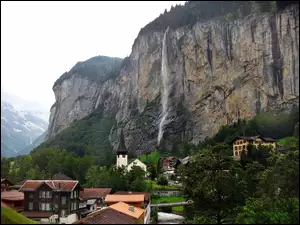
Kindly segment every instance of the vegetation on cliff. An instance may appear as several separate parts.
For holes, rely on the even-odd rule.
[[[290,5],[298,3],[294,1],[228,1],[188,1],[183,5],[177,5],[171,7],[170,11],[165,10],[164,13],[141,29],[140,34],[141,35],[145,33],[152,32],[156,31],[161,32],[165,31],[168,27],[175,29],[181,27],[194,25],[196,22],[201,21],[212,19],[219,19],[230,20],[247,16],[252,13],[257,13],[272,12],[283,9]]]
[[[53,86],[54,87],[60,85],[64,80],[69,79],[73,76],[76,76],[85,77],[92,81],[97,81],[104,82],[109,79],[113,79],[117,77],[118,76],[120,72],[123,59],[119,58],[113,58],[105,56],[97,56],[89,59],[83,62],[78,62],[69,72],[65,72],[59,79],[57,79]]]
[[[36,224],[38,223],[34,221],[29,219],[21,214],[11,209],[7,208],[1,206],[1,224]]]

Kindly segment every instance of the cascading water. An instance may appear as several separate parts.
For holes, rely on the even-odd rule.
[[[164,34],[163,40],[162,53],[161,73],[161,74],[163,85],[162,102],[161,100],[162,106],[162,117],[159,126],[158,141],[158,145],[159,145],[163,135],[164,127],[167,123],[168,109],[169,87],[169,79],[168,64],[167,45],[167,33],[169,29],[169,27],[168,27]]]

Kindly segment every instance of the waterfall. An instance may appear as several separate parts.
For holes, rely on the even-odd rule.
[[[168,114],[168,108],[169,88],[169,76],[168,65],[167,46],[167,33],[169,29],[169,26],[165,31],[163,39],[162,52],[161,70],[161,74],[163,86],[163,91],[161,100],[162,106],[162,117],[159,126],[158,141],[158,145],[159,145],[163,135],[163,131],[164,127],[167,123],[168,122],[167,118]]]

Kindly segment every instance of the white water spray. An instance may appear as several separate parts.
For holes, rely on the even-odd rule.
[[[159,126],[158,141],[158,145],[159,145],[162,138],[164,129],[164,125],[167,123],[168,109],[169,88],[169,77],[168,64],[167,45],[167,33],[169,29],[169,27],[168,27],[164,34],[163,40],[162,53],[161,73],[161,74],[163,85],[162,102],[162,117]]]

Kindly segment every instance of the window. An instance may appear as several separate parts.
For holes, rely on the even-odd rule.
[[[39,194],[39,198],[45,198],[45,191],[40,191]]]
[[[31,200],[34,196],[34,194],[32,193],[31,194],[30,192],[29,197]]]
[[[46,205],[46,211],[51,211],[51,205],[52,204],[48,203]]]
[[[66,204],[66,196],[62,196],[61,199],[61,204]]]
[[[125,155],[122,155],[123,158],[125,158]]]
[[[52,192],[51,191],[47,191],[46,194],[46,198],[51,198],[52,196]]]
[[[39,208],[41,211],[45,211],[46,207],[45,203],[41,203],[39,204]]]
[[[61,217],[65,217],[66,215],[66,210],[61,210]]]
[[[243,147],[244,151],[246,148],[246,146],[244,144]]]
[[[29,210],[33,210],[33,202],[29,202],[29,207],[28,208]]]
[[[234,149],[237,150],[237,146],[236,145]]]
[[[239,146],[239,150],[243,149],[241,148],[243,147]]]
[[[71,195],[70,197],[72,200],[73,196],[73,191],[71,191]]]
[[[77,192],[77,190],[75,190],[74,193],[74,198],[77,198],[78,197]]]

